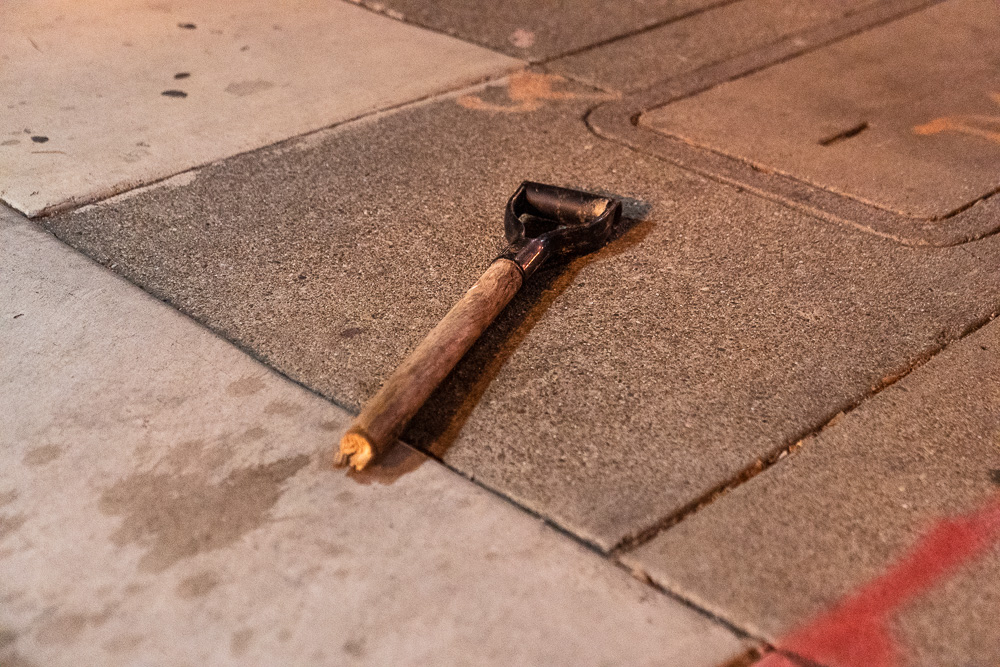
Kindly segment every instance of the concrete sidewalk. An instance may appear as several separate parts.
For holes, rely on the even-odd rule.
[[[153,6],[126,0],[91,6],[50,0],[5,9],[0,80],[0,198],[37,220],[5,212],[0,376],[7,499],[0,567],[11,582],[1,612],[8,661],[123,663],[601,664],[879,666],[1000,664],[996,487],[999,479],[995,316],[1000,309],[997,76],[999,9],[981,0],[651,2],[639,5],[586,0],[567,10],[528,3],[298,1],[287,6],[247,0],[230,10],[183,2]],[[503,201],[521,180],[535,180],[621,196],[627,218],[601,252],[536,275],[415,417],[398,449],[369,476],[331,471],[328,457],[347,420],[501,250]],[[168,304],[163,306],[63,245],[41,228]]]
[[[0,290],[5,296],[0,341],[5,359],[0,376],[0,600],[3,665],[220,664],[694,664],[710,667],[742,651],[743,642],[725,627],[643,584],[540,522],[403,445],[373,472],[346,476],[332,467],[332,451],[350,415],[282,377],[11,213],[0,216]]]

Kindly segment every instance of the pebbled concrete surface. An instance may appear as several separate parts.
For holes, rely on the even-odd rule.
[[[1000,82],[995,69],[1000,50],[1000,8],[991,0],[957,0],[937,5],[900,20],[644,114],[641,122],[652,129],[757,165],[763,170],[782,173],[891,211],[917,218],[943,218],[994,192],[1000,185],[995,166],[1000,153]]]
[[[618,2],[614,0],[577,0],[557,3],[528,0],[511,0],[495,3],[485,3],[472,0],[350,0],[380,13],[452,35],[521,58],[538,61],[579,49],[637,31],[711,7],[725,4],[733,0],[644,0],[640,2]]]
[[[397,104],[469,84],[519,68],[521,62],[458,40],[375,15],[343,2],[324,0],[242,0],[222,4],[182,0],[169,2],[40,0],[4,3],[0,35],[0,199],[30,215],[100,199],[191,168]]]
[[[653,589],[538,521],[408,448],[398,447],[391,462],[370,474],[349,476],[330,467],[330,448],[347,424],[348,414],[262,366],[209,332],[68,248],[24,220],[0,209],[0,473],[0,664],[8,665],[497,664],[637,665],[678,664],[713,667],[745,647],[731,632]]]
[[[837,19],[874,4],[872,0],[851,0],[832,2],[825,0],[743,0],[722,5],[680,20],[549,62],[545,66],[550,70],[605,89],[629,92],[645,88],[659,81],[689,73],[701,67],[743,54],[787,36]]]
[[[498,249],[504,200],[522,178],[611,192],[631,199],[626,213],[639,219],[604,250],[559,272],[544,273],[517,299],[417,418],[406,439],[438,454],[449,464],[606,550],[661,520],[818,425],[997,308],[1000,278],[994,269],[1000,248],[996,239],[940,250],[916,250],[790,210],[600,140],[578,120],[601,95],[555,79],[522,81],[510,91],[491,85],[204,168],[186,185],[159,188],[46,221],[57,235],[183,310],[288,375],[355,410],[475,279]]]
[[[1000,604],[1000,335],[1000,323],[993,323],[944,351],[921,368],[803,443],[800,451],[681,522],[624,558],[662,585],[791,650],[826,665],[994,665],[1000,663],[1000,632],[995,617]],[[883,644],[899,654],[896,662],[880,661],[877,654]],[[839,605],[849,613],[821,615]],[[803,638],[802,630],[812,630],[814,637]]]

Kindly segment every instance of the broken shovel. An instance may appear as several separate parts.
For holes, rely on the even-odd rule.
[[[509,247],[487,270],[393,373],[373,398],[368,401],[340,442],[336,464],[362,470],[396,441],[409,421],[440,383],[535,271],[548,260],[590,252],[604,245],[621,213],[622,205],[618,200],[570,189],[524,181],[508,201],[505,213],[505,234]]]

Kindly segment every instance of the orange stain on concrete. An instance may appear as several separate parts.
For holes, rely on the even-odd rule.
[[[915,126],[912,131],[919,135],[933,135],[945,132],[956,132],[982,138],[1000,144],[1000,116],[973,115],[942,116],[924,124]],[[992,93],[989,97],[1000,106],[1000,93]]]
[[[512,104],[499,104],[486,101],[475,95],[465,95],[457,98],[457,103],[466,109],[511,113],[521,113],[534,111],[543,107],[546,101],[582,99],[605,100],[616,98],[608,93],[578,93],[553,89],[553,84],[565,81],[563,76],[523,71],[512,75],[508,78],[507,95]]]

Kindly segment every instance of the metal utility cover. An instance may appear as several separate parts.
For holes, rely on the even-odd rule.
[[[1000,8],[994,0],[959,0],[947,2],[784,63],[653,109],[642,116],[641,125],[697,146],[747,162],[766,172],[776,172],[900,215],[927,220],[942,219],[995,192],[1000,184]]]

